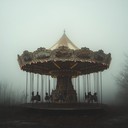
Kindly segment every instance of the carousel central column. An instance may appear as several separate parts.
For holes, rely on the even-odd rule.
[[[77,96],[76,92],[73,87],[72,80],[71,81],[72,77],[67,75],[68,76],[61,76],[61,75],[57,77],[57,81],[56,90],[55,90],[57,95],[59,95],[59,99],[61,96],[64,102],[76,102],[77,100]]]

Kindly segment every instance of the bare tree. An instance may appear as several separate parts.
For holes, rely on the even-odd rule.
[[[21,92],[20,90],[19,92],[17,91],[13,88],[12,87],[14,86],[7,83],[4,82],[4,83],[0,81],[0,106],[3,105],[5,106],[10,105],[15,105],[20,104],[25,102],[25,95],[24,91]]]
[[[125,55],[125,62],[122,68],[122,70],[116,80],[117,80],[117,83],[119,87],[119,91],[118,96],[120,102],[121,100],[121,103],[125,104],[123,105],[128,105],[128,55]]]

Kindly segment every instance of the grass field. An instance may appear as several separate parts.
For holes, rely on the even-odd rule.
[[[55,110],[54,113],[50,114],[50,112],[48,113],[43,113],[45,112],[40,110],[36,111],[31,109],[27,109],[20,106],[10,106],[12,107],[5,106],[1,106],[0,109],[0,128],[57,128],[55,127],[60,128],[128,128],[128,110],[126,106],[108,106],[108,107],[105,111],[105,112],[94,113],[88,114],[90,113],[83,112],[83,114],[79,114],[79,112],[77,112],[73,114],[70,113],[64,114],[64,112],[60,112],[59,115],[57,115]]]

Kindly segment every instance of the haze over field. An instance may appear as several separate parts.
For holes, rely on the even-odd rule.
[[[123,66],[125,59],[124,55],[128,54],[127,50],[128,46],[128,40],[127,36],[128,32],[128,0],[0,0],[0,55],[1,53],[0,62],[0,81],[7,83],[12,86],[15,90],[25,90],[25,72],[21,71],[18,64],[17,59],[17,54],[22,54],[24,50],[33,51],[40,47],[50,48],[53,44],[57,42],[62,35],[65,28],[66,34],[73,43],[80,48],[83,47],[87,47],[95,51],[102,49],[106,53],[111,53],[112,57],[112,61],[109,69],[103,72],[103,99],[106,103],[108,101],[113,102],[117,98],[115,93],[119,91],[116,84],[115,78],[123,68]]]

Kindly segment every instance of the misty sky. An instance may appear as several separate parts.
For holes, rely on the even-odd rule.
[[[74,42],[79,48],[83,47],[87,47],[92,50],[96,50],[103,49],[105,53],[112,53],[112,61],[109,69],[103,72],[103,91],[105,98],[109,95],[111,100],[114,100],[117,87],[114,76],[115,78],[123,68],[125,54],[128,54],[128,0],[0,0],[0,56],[0,81],[10,83],[15,88],[19,88],[25,87],[25,72],[21,71],[18,64],[17,59],[17,54],[22,54],[24,50],[33,51],[40,47],[50,48],[62,35],[65,28],[66,34],[72,42]]]

